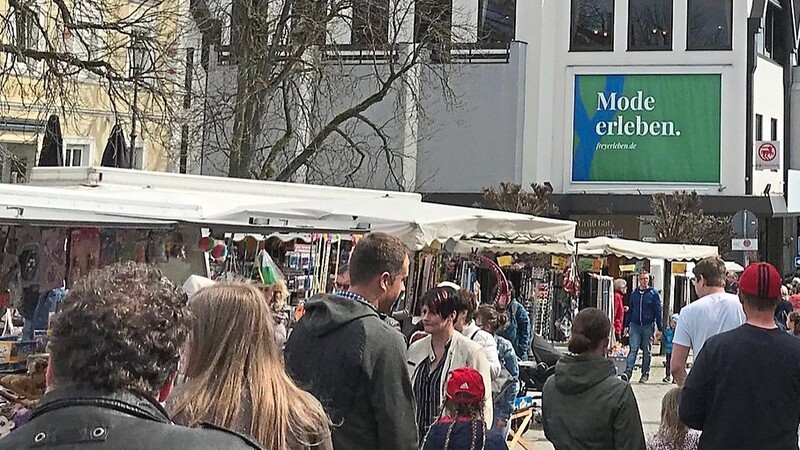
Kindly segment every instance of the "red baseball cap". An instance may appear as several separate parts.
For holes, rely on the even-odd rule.
[[[739,280],[739,290],[743,293],[754,297],[766,299],[777,299],[781,297],[781,286],[782,280],[780,274],[774,266],[768,263],[762,262],[758,262],[748,266],[742,274]]]
[[[469,367],[462,367],[454,370],[446,384],[446,397],[456,403],[465,404],[476,403],[484,400],[485,394],[485,388],[481,374],[474,369]]]

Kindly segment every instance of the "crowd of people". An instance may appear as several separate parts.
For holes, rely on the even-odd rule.
[[[735,279],[737,295],[729,293],[731,281],[720,258],[705,258],[694,267],[694,288],[699,298],[671,317],[665,335],[672,335],[672,350],[668,351],[669,371],[678,386],[667,392],[662,401],[661,423],[657,433],[649,441],[645,438],[635,396],[625,376],[617,377],[613,365],[606,357],[612,330],[618,333],[603,311],[586,308],[575,317],[568,353],[557,364],[555,376],[546,383],[543,394],[543,424],[546,436],[557,449],[587,449],[591,448],[669,450],[718,449],[797,449],[800,418],[800,342],[795,331],[800,323],[800,313],[789,310],[783,323],[778,319],[786,293],[779,272],[769,263],[754,263],[746,268],[739,279]],[[660,306],[650,298],[642,275],[637,297],[631,302],[630,309],[640,315],[629,320],[647,337],[656,321],[645,308]],[[686,374],[686,364],[690,350],[695,355],[691,371]],[[625,285],[616,282],[615,289],[623,294]],[[641,344],[635,343],[647,355],[647,343]],[[642,368],[645,381],[648,368]]]
[[[347,275],[334,293],[307,301],[304,314],[287,339],[284,318],[276,314],[286,295],[281,285],[265,288],[244,282],[224,282],[201,288],[190,297],[154,267],[132,263],[108,266],[77,282],[51,321],[46,394],[26,424],[0,440],[0,449],[115,448],[322,450],[341,449],[505,450],[519,380],[520,362],[528,355],[531,335],[527,313],[510,298],[503,302],[505,308],[478,304],[473,293],[445,282],[420,297],[422,336],[409,340],[388,319],[393,304],[403,294],[409,270],[409,250],[397,238],[372,232],[354,247]],[[694,267],[694,288],[699,298],[662,326],[660,296],[649,285],[649,274],[641,274],[623,323],[592,307],[575,315],[567,353],[556,363],[555,374],[543,385],[542,422],[546,436],[557,449],[690,449],[694,448],[797,449],[800,410],[800,312],[782,310],[788,301],[777,270],[767,263],[751,264],[737,281],[737,296],[726,292],[729,282],[721,258],[706,258]],[[635,395],[629,382],[638,351],[643,351],[642,382],[649,377],[651,344],[662,331],[668,344],[667,382],[673,376],[677,386],[663,398],[661,425],[656,435],[646,440]],[[631,332],[631,355],[621,378],[608,354],[611,339],[626,328]],[[690,350],[696,356],[687,377],[686,365]],[[628,289],[624,283],[614,283],[618,294]]]
[[[508,300],[507,312],[478,304],[474,295],[447,282],[421,296],[423,337],[410,344],[387,318],[392,305],[404,291],[409,269],[409,251],[401,241],[385,234],[371,233],[359,242],[352,253],[346,279],[337,280],[337,292],[307,301],[304,314],[287,338],[284,318],[276,314],[285,300],[285,286],[260,287],[246,282],[225,282],[202,287],[190,297],[154,267],[133,263],[119,264],[100,269],[76,283],[51,321],[46,393],[26,424],[0,441],[0,449],[96,448],[245,449],[295,450],[308,449],[431,449],[507,450],[506,439],[519,381],[519,351],[527,355],[530,344],[529,320],[523,307]],[[513,323],[510,340],[500,336]]]

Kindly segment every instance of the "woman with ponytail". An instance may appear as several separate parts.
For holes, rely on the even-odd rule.
[[[545,434],[556,450],[571,449],[585,449],[644,450],[646,446],[641,420],[635,396],[629,384],[617,377],[613,362],[606,357],[612,330],[610,321],[603,311],[593,308],[587,308],[578,313],[573,321],[572,333],[568,344],[569,352],[558,361],[555,374],[545,384],[542,397],[543,423]]]
[[[462,367],[454,370],[446,384],[446,399],[444,403],[442,417],[430,427],[423,441],[422,450],[508,450],[505,438],[500,432],[487,428],[484,417],[484,406],[486,390],[481,374],[474,369],[467,367]]]

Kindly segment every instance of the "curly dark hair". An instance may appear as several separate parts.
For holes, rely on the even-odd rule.
[[[135,263],[123,263],[96,270],[75,284],[64,301],[61,311],[54,317],[51,329],[50,354],[53,373],[56,384],[66,383],[106,391],[129,391],[140,395],[151,396],[160,391],[177,369],[181,350],[189,335],[190,319],[185,292],[168,280],[160,270],[154,267]]]

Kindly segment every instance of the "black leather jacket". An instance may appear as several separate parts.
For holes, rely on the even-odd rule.
[[[162,407],[154,401],[128,393],[108,393],[70,388],[61,388],[47,394],[33,413],[30,422],[0,440],[0,450],[11,449],[117,449],[121,450],[134,449],[182,450],[199,449],[251,450],[261,448],[254,440],[230,431],[210,426],[194,429],[174,425]]]

